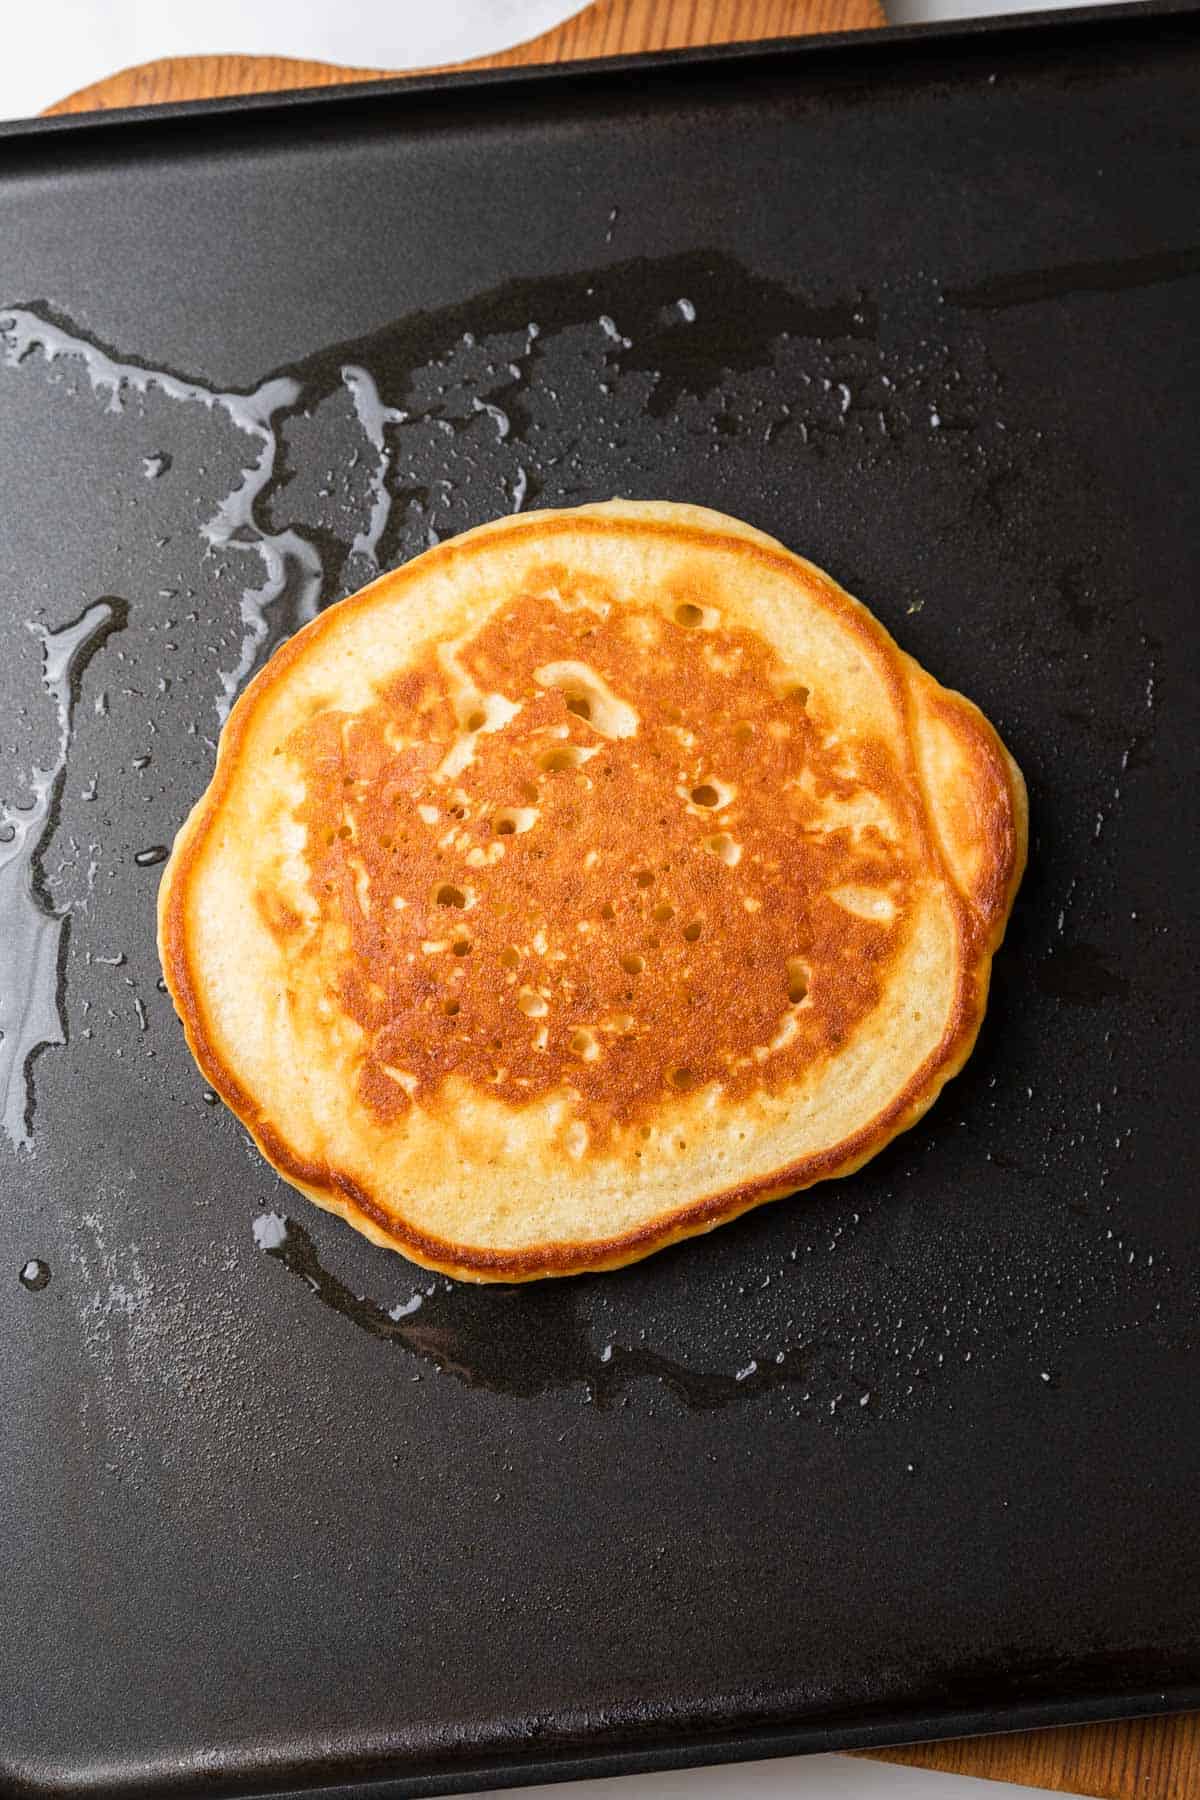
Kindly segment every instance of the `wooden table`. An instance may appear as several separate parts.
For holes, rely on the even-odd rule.
[[[1200,1800],[1200,1716],[1189,1715],[1119,1724],[1008,1734],[873,1753],[885,1759],[1107,1800]],[[481,59],[475,66],[500,67],[813,32],[865,29],[884,23],[879,0],[596,0],[560,27],[514,49]],[[255,58],[232,55],[165,59],[130,69],[76,93],[49,110],[62,113],[330,84],[410,71],[345,68],[287,58]]]

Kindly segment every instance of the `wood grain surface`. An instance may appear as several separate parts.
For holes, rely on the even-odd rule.
[[[1102,1800],[1200,1800],[1200,1716],[1186,1715],[1116,1724],[999,1735],[864,1754],[884,1759]],[[860,29],[884,23],[878,0],[598,0],[558,28],[524,44],[465,66],[500,67],[816,32]],[[344,68],[292,59],[225,56],[165,59],[129,69],[70,96],[49,110],[60,113],[324,85],[413,71]]]
[[[597,0],[560,26],[520,46],[455,67],[503,67],[807,33],[861,29],[884,23],[879,0]],[[230,55],[168,58],[135,67],[75,93],[48,110],[55,113],[141,105],[214,96],[277,91],[415,72],[343,67],[298,59]]]
[[[1168,1717],[991,1736],[867,1753],[876,1758],[1045,1789],[1055,1793],[1093,1797],[1097,1800],[1200,1800],[1200,1714],[1180,1714]]]

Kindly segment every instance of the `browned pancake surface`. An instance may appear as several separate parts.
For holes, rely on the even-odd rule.
[[[642,1119],[663,1094],[719,1080],[730,1095],[790,1081],[805,1064],[834,1050],[876,1003],[906,921],[911,859],[873,823],[858,832],[830,823],[830,801],[852,803],[867,790],[894,816],[906,815],[902,775],[883,740],[829,748],[810,695],[749,632],[691,626],[689,598],[670,611],[630,607],[604,623],[584,608],[565,611],[536,588],[571,594],[570,571],[554,565],[456,654],[479,690],[529,696],[507,730],[480,733],[469,765],[448,785],[438,774],[466,722],[434,652],[386,688],[375,707],[355,717],[326,711],[296,731],[288,746],[308,776],[309,796],[299,812],[315,845],[310,887],[322,915],[344,923],[349,937],[335,972],[339,1003],[364,1029],[359,1091],[382,1121],[433,1103],[449,1070],[516,1105],[571,1083],[592,1126]],[[260,889],[259,904],[287,954],[318,955],[323,941]],[[639,730],[623,739],[599,731],[600,690],[627,697],[639,714]],[[794,1021],[787,1046],[767,1060],[753,1055]],[[421,744],[394,750],[390,740],[417,723]],[[388,1071],[400,1067],[417,1079],[402,1087]]]

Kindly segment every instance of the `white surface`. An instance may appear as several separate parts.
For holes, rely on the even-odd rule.
[[[579,10],[579,0],[382,0],[300,0],[145,0],[41,0],[13,8],[5,18],[0,59],[0,119],[30,115],[72,91],[121,68],[159,56],[227,52],[284,54],[367,67],[422,67],[486,54],[537,35]],[[866,1800],[1016,1800],[1035,1791],[829,1755],[661,1775],[507,1790],[505,1800]],[[898,22],[1024,9],[1029,0],[889,0],[889,15]]]
[[[29,0],[6,10],[0,47],[0,119],[31,115],[79,88],[136,63],[162,56],[211,53],[278,54],[370,68],[421,68],[492,53],[544,32],[582,8],[583,0],[331,0],[139,0]]]
[[[489,1800],[1045,1800],[1045,1793],[1027,1787],[932,1773],[899,1765],[892,1766],[836,1755],[821,1755],[672,1773],[497,1791]]]

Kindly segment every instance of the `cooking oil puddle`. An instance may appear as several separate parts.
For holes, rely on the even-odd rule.
[[[278,447],[276,421],[297,400],[298,384],[286,377],[271,378],[251,393],[220,392],[161,370],[115,359],[91,341],[25,308],[0,309],[0,344],[5,362],[16,366],[38,351],[49,368],[64,359],[81,361],[94,394],[107,400],[109,412],[120,414],[130,393],[145,396],[154,389],[173,402],[223,412],[235,429],[259,447],[257,455],[199,529],[210,550],[248,552],[257,558],[265,578],[261,584],[244,588],[240,604],[244,633],[235,666],[218,672],[221,691],[218,712],[222,721],[247,676],[283,636],[317,614],[323,571],[317,550],[295,531],[265,531],[256,516],[259,501],[275,476]],[[171,467],[172,458],[158,451],[142,463],[147,476],[156,480]],[[281,624],[273,634],[271,620],[281,613]]]
[[[179,405],[221,414],[253,448],[235,483],[198,527],[208,552],[253,557],[262,580],[241,590],[240,601],[241,640],[236,660],[218,671],[217,715],[222,721],[247,677],[281,640],[317,613],[325,577],[318,549],[294,529],[270,530],[259,521],[261,499],[276,476],[279,450],[276,422],[296,400],[299,384],[286,377],[271,378],[249,394],[220,392],[171,373],[119,360],[82,335],[25,308],[0,309],[0,359],[14,369],[39,356],[49,377],[60,364],[81,366],[91,390],[114,416],[123,413],[131,396],[156,393]],[[87,608],[75,622],[55,630],[31,623],[43,646],[43,684],[58,713],[57,757],[49,767],[35,766],[27,781],[33,800],[0,809],[0,933],[6,953],[0,983],[0,1102],[5,1133],[16,1148],[31,1147],[34,1109],[33,1064],[43,1048],[67,1043],[64,958],[68,912],[55,908],[41,875],[41,863],[59,818],[80,678],[86,663],[105,637],[128,622],[127,603],[106,597]],[[381,449],[381,474],[387,471],[381,433],[389,416],[365,371],[347,370],[346,381],[369,441]],[[145,479],[159,483],[175,464],[171,452],[160,449],[140,459]],[[165,861],[169,848],[158,842],[135,851],[133,864],[148,869]],[[386,506],[377,529],[364,532],[361,548],[371,560]],[[79,797],[94,802],[99,789],[95,771]],[[135,995],[134,1010],[140,1032],[148,1025],[144,1003]],[[108,696],[96,695],[96,716],[107,716]],[[143,754],[130,763],[140,773],[152,759]]]
[[[599,1347],[573,1293],[564,1297],[559,1282],[513,1287],[458,1284],[441,1279],[390,1309],[361,1295],[321,1264],[313,1238],[302,1226],[278,1213],[266,1212],[253,1222],[255,1246],[304,1282],[320,1302],[375,1339],[399,1348],[469,1386],[515,1396],[533,1396],[558,1388],[582,1387],[597,1406],[612,1405],[636,1380],[654,1379],[691,1409],[715,1410],[769,1388],[804,1386],[808,1376],[796,1359],[752,1361],[732,1373],[702,1372],[649,1348],[611,1343]]]
[[[1098,1237],[1087,1206],[1056,1221],[1039,1205],[1036,1231],[1018,1207],[1003,1242],[983,1246],[956,1208],[930,1228],[937,1254],[910,1254],[919,1213],[932,1208],[913,1167],[902,1190],[876,1195],[869,1220],[836,1195],[803,1197],[727,1229],[728,1258],[713,1267],[711,1245],[677,1247],[646,1269],[508,1287],[456,1283],[441,1276],[419,1276],[420,1285],[390,1306],[363,1293],[363,1283],[402,1263],[378,1260],[336,1226],[328,1243],[276,1210],[261,1212],[252,1224],[255,1247],[301,1282],[316,1300],[372,1339],[470,1387],[521,1398],[574,1388],[596,1405],[627,1404],[638,1385],[664,1390],[689,1409],[712,1410],[759,1397],[797,1419],[819,1420],[841,1431],[880,1415],[895,1417],[937,1401],[963,1372],[1014,1359],[1032,1382],[1069,1360],[1073,1336],[1102,1319],[1108,1336],[1159,1327],[1179,1281],[1168,1256],[1111,1227]]]
[[[1086,294],[1122,291],[1200,275],[1200,245],[1173,251],[1160,251],[1137,257],[1074,263],[991,278],[973,286],[947,290],[945,297],[951,304],[970,309],[992,310]]]
[[[4,947],[3,971],[0,975],[0,1113],[6,1135],[15,1147],[30,1147],[34,1106],[33,1065],[42,1049],[66,1043],[65,1010],[60,976],[67,915],[54,911],[40,879],[39,861],[56,826],[80,685],[87,663],[107,636],[125,624],[125,602],[107,597],[88,606],[79,618],[55,630],[31,625],[42,644],[42,684],[56,711],[57,753],[49,768],[34,767],[28,781],[33,797],[27,806],[0,806],[0,939]]]
[[[350,364],[341,367],[340,378],[352,401],[355,413],[375,460],[369,475],[368,509],[365,521],[356,534],[350,549],[350,556],[364,558],[372,574],[380,573],[379,546],[390,515],[391,497],[388,487],[392,456],[387,437],[388,430],[407,421],[408,413],[383,403],[371,372],[364,368]]]

